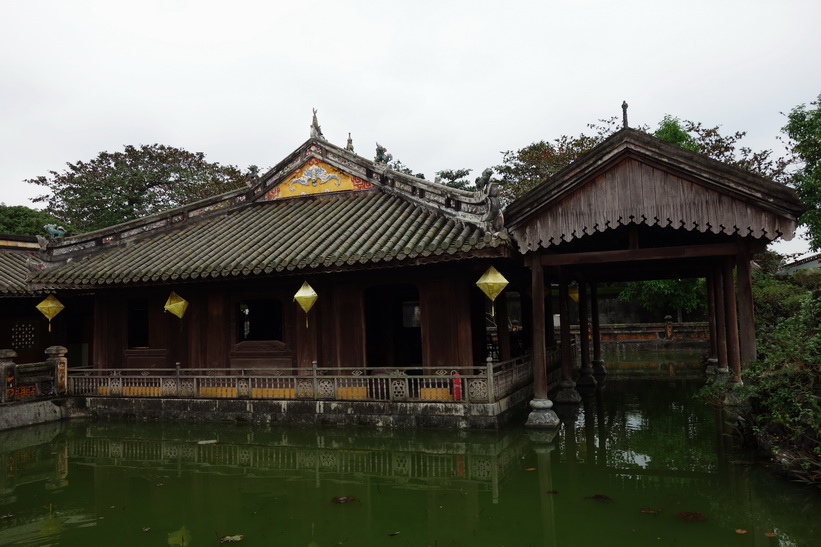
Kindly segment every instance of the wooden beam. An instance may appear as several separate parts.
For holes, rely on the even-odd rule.
[[[542,266],[557,266],[591,264],[598,264],[614,262],[623,262],[693,258],[711,256],[736,255],[739,251],[738,245],[734,243],[721,243],[717,244],[695,245],[638,249],[632,249],[608,251],[597,251],[577,253],[553,254],[542,254],[541,259]]]

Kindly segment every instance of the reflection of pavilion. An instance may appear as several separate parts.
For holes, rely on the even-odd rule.
[[[72,463],[98,467],[133,468],[154,475],[161,473],[202,473],[263,478],[302,479],[312,475],[317,486],[324,481],[359,479],[377,479],[393,487],[414,489],[461,488],[471,483],[479,491],[490,491],[497,499],[500,481],[520,468],[518,462],[528,450],[529,441],[518,433],[474,435],[478,442],[428,434],[422,441],[408,435],[382,436],[359,430],[355,436],[335,430],[300,431],[296,440],[284,435],[257,434],[252,441],[226,439],[184,440],[170,432],[167,438],[146,439],[123,435],[119,432],[99,425],[87,428],[87,437],[69,439],[68,450]]]

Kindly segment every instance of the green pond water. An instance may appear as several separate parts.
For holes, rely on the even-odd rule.
[[[819,489],[793,483],[776,476],[737,445],[722,413],[692,398],[702,381],[683,360],[668,359],[657,366],[612,366],[604,387],[590,393],[577,408],[559,408],[563,424],[554,438],[515,426],[499,432],[407,431],[210,424],[94,422],[57,423],[0,433],[3,472],[0,482],[0,545],[128,546],[219,545],[221,540],[234,539],[241,546],[438,546],[788,546],[821,545],[821,497]]]

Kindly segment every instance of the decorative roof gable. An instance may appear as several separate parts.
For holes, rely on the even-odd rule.
[[[771,240],[781,237],[792,239],[797,217],[804,208],[793,191],[785,186],[667,143],[638,131],[628,129],[619,132],[562,171],[509,206],[505,211],[508,228],[523,251],[550,247],[585,236],[630,224],[665,227],[718,234],[749,236]]]

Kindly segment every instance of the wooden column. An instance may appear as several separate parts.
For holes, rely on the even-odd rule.
[[[562,368],[562,379],[568,381],[572,381],[572,374],[573,358],[571,348],[571,339],[569,319],[568,301],[569,297],[568,290],[568,283],[565,275],[560,275],[559,290],[560,337]]]
[[[590,285],[591,291],[591,305],[592,327],[593,357],[593,369],[595,374],[607,374],[602,357],[599,306],[598,293],[597,288],[598,284],[594,282]]]
[[[713,282],[716,334],[716,345],[719,370],[728,367],[727,354],[726,320],[725,319],[725,303],[722,270],[720,264],[715,264],[713,271]]]
[[[752,290],[751,267],[751,256],[745,244],[744,251],[737,255],[737,262],[736,275],[738,286],[737,296],[739,328],[740,358],[742,365],[757,360],[754,313]]]
[[[551,350],[556,350],[556,337],[553,316],[554,313],[553,308],[552,292],[550,289],[550,283],[547,283],[547,289],[545,304],[545,322],[547,331],[546,340],[546,345]]]
[[[735,291],[733,273],[733,258],[728,256],[723,259],[722,270],[724,294],[727,347],[727,355],[728,367],[732,372],[734,381],[740,381],[740,351],[738,322]]]
[[[532,339],[533,345],[532,356],[534,391],[534,399],[547,399],[548,391],[546,371],[545,319],[544,306],[544,271],[538,256],[534,255],[530,260],[531,276],[532,310]]]
[[[705,282],[707,293],[707,306],[709,326],[709,336],[710,342],[709,359],[713,359],[717,364],[718,358],[717,333],[716,326],[715,284],[715,276],[712,272],[706,276]]]
[[[595,385],[596,381],[593,376],[593,372],[590,360],[590,336],[588,306],[587,281],[580,281],[578,297],[580,345],[581,355],[581,362],[580,375],[577,381],[577,385]]]
[[[496,298],[495,306],[497,333],[497,337],[499,352],[500,361],[506,361],[511,359],[511,352],[509,326],[509,318],[507,300],[507,296],[504,292]]]

